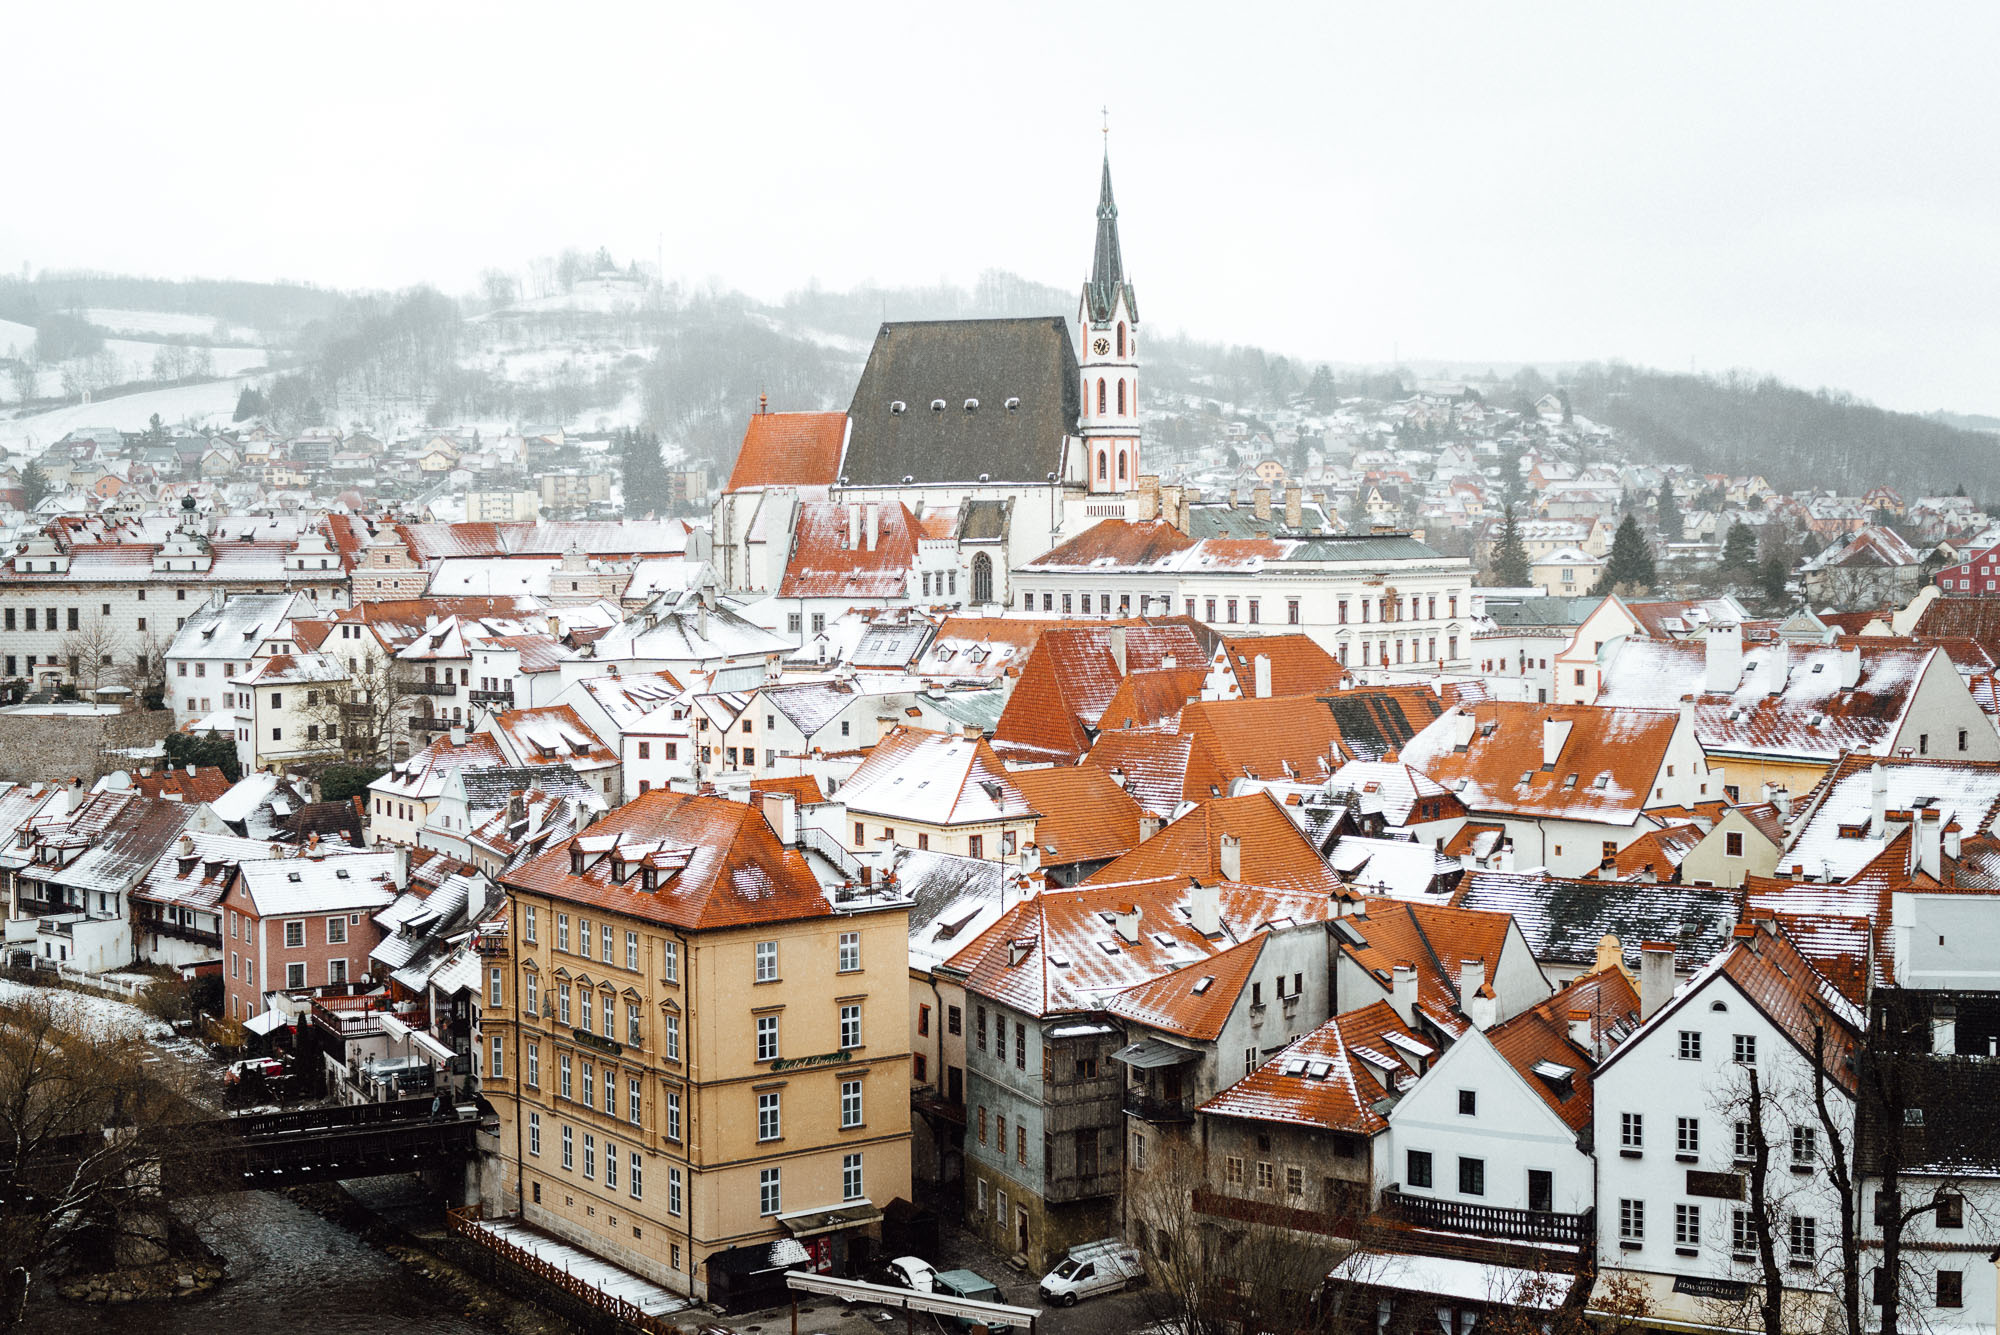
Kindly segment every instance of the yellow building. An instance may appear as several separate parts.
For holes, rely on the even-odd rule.
[[[757,807],[717,797],[652,790],[508,873],[511,994],[483,1012],[484,1041],[502,1043],[483,1087],[501,1114],[506,1199],[518,1199],[525,1220],[677,1291],[722,1301],[782,1238],[795,1238],[825,1269],[848,1274],[871,1260],[884,1205],[909,1195],[908,902],[891,892],[823,891],[798,847],[792,808],[779,803],[780,834]]]
[[[884,735],[840,791],[851,827],[842,831],[842,843],[852,852],[863,853],[890,845],[1009,862],[1034,839],[1037,814],[987,742],[977,733],[898,727]]]

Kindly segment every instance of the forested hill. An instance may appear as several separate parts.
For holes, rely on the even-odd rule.
[[[1577,371],[1566,384],[1573,411],[1613,427],[1630,440],[1637,457],[1692,466],[1704,472],[1759,474],[1781,491],[1820,486],[1855,495],[1885,482],[1909,497],[1953,492],[1962,485],[1974,497],[2000,493],[1991,481],[2000,462],[2000,438],[1911,414],[1887,411],[1832,391],[1806,391],[1744,373],[1715,376],[1673,374],[1617,365],[1592,365]]]

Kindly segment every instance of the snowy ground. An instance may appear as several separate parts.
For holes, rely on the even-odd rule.
[[[85,1034],[102,1039],[141,1037],[157,1040],[176,1040],[171,1027],[130,1003],[64,988],[36,987],[6,979],[0,979],[0,1003],[9,1003],[32,997],[46,998],[52,1003],[61,1022]]]
[[[660,1315],[684,1309],[691,1305],[687,1299],[580,1249],[572,1247],[552,1237],[512,1221],[491,1221],[480,1224],[481,1228],[533,1254],[582,1282],[632,1303],[650,1315]]]
[[[219,336],[229,342],[265,342],[263,336],[253,329],[232,325],[215,317],[188,313],[91,308],[80,312],[86,321],[108,332],[136,335],[186,337],[205,341]]]
[[[126,431],[144,431],[155,412],[169,425],[205,425],[217,418],[226,425],[247,377],[240,376],[204,384],[183,386],[143,392],[87,404],[71,405],[18,419],[0,420],[0,448],[33,453],[77,428],[106,427]]]

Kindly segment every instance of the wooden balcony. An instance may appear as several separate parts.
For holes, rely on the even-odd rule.
[[[414,681],[401,683],[400,688],[405,694],[451,698],[455,697],[459,689],[458,685],[451,683]]]
[[[1592,1244],[1594,1237],[1592,1216],[1492,1206],[1404,1194],[1392,1185],[1381,1193],[1380,1214],[1418,1228],[1475,1235],[1485,1238],[1583,1248]]]
[[[490,706],[506,709],[513,709],[515,702],[515,696],[511,690],[499,691],[473,690],[468,693],[468,703],[473,706]]]
[[[1123,1108],[1127,1114],[1155,1124],[1185,1123],[1193,1120],[1193,1098],[1185,1093],[1176,1099],[1153,1094],[1138,1086],[1128,1086],[1124,1093]]]

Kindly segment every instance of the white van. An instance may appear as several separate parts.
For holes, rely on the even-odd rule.
[[[1040,1281],[1039,1290],[1045,1300],[1065,1306],[1072,1306],[1081,1298],[1118,1290],[1132,1284],[1143,1283],[1145,1275],[1144,1265],[1136,1249],[1114,1238],[1072,1247],[1062,1260]]]

